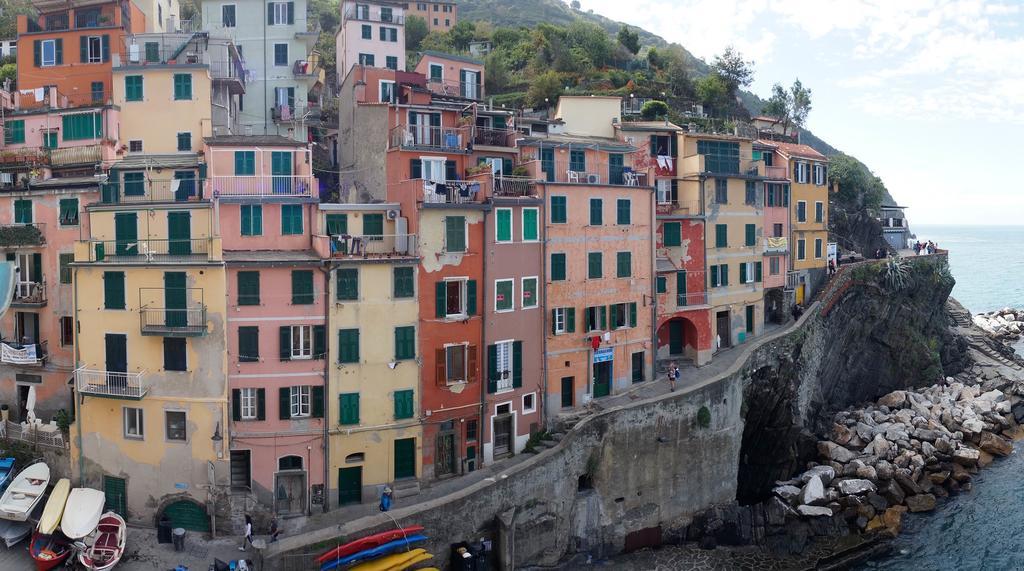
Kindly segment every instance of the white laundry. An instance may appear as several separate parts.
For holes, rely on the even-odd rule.
[[[40,102],[44,101],[45,96],[45,92],[44,88],[41,87],[34,90],[34,94],[36,102]]]

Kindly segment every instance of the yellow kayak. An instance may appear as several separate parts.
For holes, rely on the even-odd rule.
[[[389,571],[394,568],[404,569],[404,567],[397,567],[405,562],[415,557],[426,554],[426,550],[421,548],[408,551],[389,555],[359,564],[351,568],[350,571]]]
[[[47,535],[53,534],[56,530],[61,520],[71,488],[70,480],[66,478],[62,478],[56,484],[52,490],[40,518],[37,529],[40,534]]]
[[[429,553],[424,553],[417,555],[398,565],[391,567],[386,571],[404,571],[416,564],[432,559],[433,555]]]

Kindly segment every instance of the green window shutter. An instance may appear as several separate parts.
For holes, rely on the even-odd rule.
[[[157,63],[160,61],[159,46],[159,42],[145,42],[145,61],[148,63]]]
[[[570,150],[570,163],[569,170],[577,172],[586,172],[586,158],[584,150]]]
[[[447,309],[446,305],[447,297],[447,286],[444,280],[436,282],[435,287],[435,317],[440,318],[445,318],[447,314]]]
[[[739,280],[741,284],[746,283],[747,281],[747,263],[739,263]]]
[[[78,224],[78,198],[71,198],[69,199],[61,199],[59,202],[59,221],[62,226]]]
[[[446,233],[445,248],[446,252],[466,252],[465,222],[465,216],[449,216],[445,218]]]
[[[686,305],[687,283],[687,271],[676,272],[676,289],[678,305]]]
[[[562,281],[566,279],[566,254],[562,253],[553,253],[551,256],[551,281]]]
[[[628,318],[628,322],[630,327],[636,327],[637,323],[637,302],[632,302],[628,304],[628,311],[629,313]]]
[[[259,362],[259,346],[258,327],[252,326],[240,326],[238,329],[238,358],[239,362]]]
[[[502,311],[510,310],[514,308],[514,301],[513,297],[514,285],[514,280],[500,280],[496,282],[495,291],[495,311]]]
[[[251,176],[255,174],[255,151],[234,151],[235,169],[234,174],[237,176]]]
[[[567,223],[567,206],[566,202],[567,198],[564,196],[551,196],[550,203],[551,213],[550,215],[551,223]]]
[[[324,360],[326,353],[326,326],[322,325],[313,325],[313,358],[317,360]]]
[[[251,228],[252,224],[251,213],[252,205],[240,205],[241,225],[241,235],[244,236],[252,235]]]
[[[552,335],[557,334],[557,313],[558,309],[551,309],[551,331]]]
[[[487,393],[493,393],[497,392],[497,386],[499,374],[497,366],[498,356],[498,348],[497,344],[487,345]]]
[[[238,291],[238,305],[260,305],[260,275],[258,271],[239,271],[237,275]]]
[[[16,224],[30,224],[33,222],[32,201],[30,200],[20,199],[14,201],[14,220]]]
[[[339,395],[340,409],[339,424],[344,425],[354,425],[360,423],[360,393],[343,393]]]
[[[538,210],[535,208],[525,208],[522,212],[522,217],[523,221],[522,228],[522,241],[536,241],[539,239],[538,218]]]
[[[290,411],[290,387],[281,387],[279,390],[279,420],[288,420],[291,418]]]
[[[590,252],[588,255],[588,279],[598,279],[602,277],[602,252]]]
[[[403,326],[401,327],[396,327],[394,332],[395,340],[395,360],[415,359],[415,348],[415,326]]]
[[[292,303],[295,305],[310,305],[314,303],[313,272],[310,270],[292,270]]]
[[[174,74],[174,100],[192,100],[192,78],[191,74]]]
[[[599,198],[591,198],[589,202],[590,206],[590,226],[598,226],[603,224],[603,201]]]
[[[63,41],[60,37],[54,40],[55,46],[55,61],[56,65],[63,65]]]
[[[527,278],[522,281],[522,308],[536,307],[539,303],[538,292],[538,283],[537,278]]]
[[[339,363],[358,363],[360,359],[359,355],[360,349],[360,333],[358,329],[341,329],[339,332]]]
[[[287,361],[291,360],[291,326],[279,326],[279,359],[282,361]]]
[[[393,269],[393,297],[397,299],[414,297],[414,268],[406,266],[407,267],[397,267]]]
[[[383,214],[365,214],[363,218],[363,235],[368,236],[383,236]]]
[[[755,246],[756,226],[753,224],[745,224],[745,246]]]
[[[41,55],[41,40],[33,40],[33,62],[35,67],[41,67],[42,62]]]
[[[72,269],[70,265],[74,260],[74,253],[61,253],[59,256],[59,280],[61,284],[71,284],[73,275]]]
[[[323,418],[324,414],[324,403],[325,397],[323,385],[315,385],[311,387],[311,418]]]
[[[467,315],[475,315],[477,312],[477,282],[474,280],[467,280],[467,287],[466,285],[467,294],[466,307]]]
[[[755,282],[762,282],[762,262],[755,262]]]
[[[616,256],[617,276],[618,278],[629,277],[631,276],[631,252],[618,252]]]
[[[128,75],[124,77],[125,91],[125,97],[126,101],[142,101],[144,97],[143,88],[143,76],[139,75]]]
[[[755,324],[754,322],[755,314],[755,306],[751,305],[745,306],[746,333],[753,333]]]
[[[104,309],[125,309],[125,272],[104,272]]]
[[[303,234],[302,205],[296,204],[286,204],[281,206],[281,235],[296,235]]]
[[[414,413],[413,400],[413,390],[401,390],[394,392],[394,417],[396,420],[412,418]]]
[[[728,264],[722,264],[720,267],[721,281],[721,285],[725,286],[729,286],[729,268]]]
[[[356,301],[359,297],[358,281],[359,281],[358,269],[354,268],[342,268],[337,270],[336,279],[336,295],[338,301]]]
[[[232,413],[232,420],[237,422],[241,421],[241,389],[231,389]]]
[[[31,281],[38,283],[43,283],[42,272],[42,253],[37,252],[32,254],[32,262]]]
[[[567,308],[566,311],[565,328],[566,332],[570,333],[575,332],[575,308]]]
[[[512,372],[513,388],[522,388],[522,341],[514,341],[512,349]]]
[[[7,120],[4,126],[4,140],[5,144],[19,144],[25,142],[24,120]]]
[[[607,329],[607,323],[608,325],[607,316],[608,318],[607,306],[603,305],[599,307],[600,321],[600,329],[604,330]]]
[[[617,225],[627,225],[631,224],[631,201],[628,199],[617,199]]]
[[[664,276],[657,276],[657,280],[656,285],[657,286],[656,293],[667,293],[667,278]]]
[[[593,307],[586,307],[584,317],[584,331],[587,332],[594,330],[596,325],[594,322],[594,312],[592,311]]]
[[[496,233],[495,242],[512,242],[512,209],[500,208],[496,210]]]
[[[257,407],[257,420],[260,421],[266,420],[266,388],[257,388],[257,397],[256,401]]]
[[[716,265],[712,265],[710,268],[710,287],[719,287],[719,267]]]
[[[728,226],[725,224],[716,224],[715,231],[715,246],[718,248],[723,248],[728,246]]]
[[[410,159],[410,179],[422,179],[422,161],[419,159]]]

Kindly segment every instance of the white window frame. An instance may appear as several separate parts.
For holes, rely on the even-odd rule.
[[[42,40],[40,46],[40,67],[49,67],[56,66],[56,39],[49,39],[47,40]],[[50,49],[50,59],[47,61],[47,49],[48,45]]]
[[[273,23],[269,25],[288,25],[288,7],[287,2],[272,2],[270,5],[273,12]]]
[[[441,69],[441,72],[439,80],[443,83],[444,79],[444,65],[432,62],[428,64],[428,74],[427,76],[428,82],[433,80],[433,75],[432,71],[435,66]]]
[[[797,240],[797,259],[802,261],[807,259],[806,256],[806,240],[802,238]],[[800,247],[801,243],[803,246],[803,248]],[[802,249],[802,255],[800,254]]]
[[[233,3],[226,3],[221,5],[221,26],[225,28],[233,28],[237,27],[237,17],[238,19],[237,5]],[[234,22],[229,26],[225,23],[224,18],[224,9],[229,6],[234,7]]]
[[[658,204],[663,205],[671,204],[671,180],[667,179],[656,179],[657,199]]]
[[[495,208],[495,230],[494,239],[495,243],[502,244],[514,243],[514,233],[513,210],[512,208]],[[499,215],[502,213],[507,213],[509,225],[509,235],[507,240],[501,239],[499,235]]]
[[[466,68],[460,68],[460,94],[469,99],[476,99],[480,96],[477,87],[481,83],[480,78],[480,71],[476,69]],[[462,78],[467,78],[471,75],[476,81],[470,82],[464,82]]]
[[[536,392],[533,392],[522,395],[521,406],[521,414],[526,415],[535,413],[537,409],[537,399]],[[527,406],[527,399],[530,399],[531,403],[530,407]]]
[[[755,279],[756,263],[750,262],[741,263],[741,266],[745,266],[745,270],[741,273],[745,274],[745,281],[741,283],[748,284],[755,283]]]
[[[468,343],[453,343],[444,345],[445,354],[446,384],[448,386],[467,383],[467,378],[452,380],[449,371],[449,357],[448,353],[449,349],[456,347],[462,347],[463,369],[464,376],[468,377]]]
[[[87,50],[87,63],[102,63],[102,40],[101,36],[87,36],[86,42]],[[97,49],[95,55],[93,52],[94,42]]]
[[[807,223],[807,200],[798,200],[796,203],[796,215],[798,223]],[[800,205],[803,205],[803,217],[801,220],[801,210]]]
[[[524,243],[535,243],[539,242],[540,228],[541,225],[539,208],[535,207],[523,207],[521,215],[521,241]],[[525,214],[527,211],[531,211],[535,212],[536,229],[535,227],[536,234],[536,238],[532,239],[527,239],[525,234],[526,224],[526,218]]]
[[[455,278],[445,278],[446,296],[446,312],[445,319],[460,319],[467,316],[468,277],[457,277]],[[447,312],[447,301],[449,284],[453,282],[459,282],[460,309],[459,313],[452,314]]]
[[[815,206],[814,219],[815,223],[824,223],[825,217],[824,211],[825,213],[824,205],[823,201],[815,201]],[[818,220],[818,213],[819,205],[821,208],[821,220]]]
[[[515,278],[507,278],[505,279],[498,279],[494,280],[494,313],[507,313],[515,310]],[[511,284],[510,307],[503,309],[498,309],[498,287],[499,283],[504,283],[507,282]]]
[[[539,286],[539,276],[527,276],[521,278],[520,298],[521,302],[519,307],[524,310],[539,308],[539,295],[540,291]],[[535,299],[531,300],[529,306],[525,297],[526,289],[526,283],[532,280],[534,284],[534,293]]]
[[[164,420],[165,440],[168,442],[181,442],[188,443],[188,417],[186,411],[176,410],[164,410]],[[184,432],[185,430],[184,438],[180,439],[170,437],[168,430],[169,429],[168,422],[168,415],[172,413],[179,413],[185,415],[184,424]]]
[[[562,307],[560,308],[554,308],[553,316],[554,322],[553,330],[555,335],[558,335],[566,333],[567,308]]]
[[[608,309],[608,330],[611,331],[630,328],[629,319],[629,303],[624,302],[622,303],[611,304]],[[611,306],[620,306],[619,314],[623,317],[623,325],[616,327],[612,321],[612,317]]]
[[[824,256],[824,241],[820,238],[814,238],[814,246],[815,250],[814,255],[814,259],[822,259]]]
[[[241,420],[257,420],[258,396],[258,388],[239,388],[240,402],[240,416]]]
[[[311,387],[306,384],[301,386],[291,386],[289,392],[290,418],[294,419],[301,418],[309,418],[311,415]]]
[[[313,325],[292,325],[290,328],[290,356],[291,360],[311,360],[313,357]],[[297,339],[296,335],[296,331],[300,332]],[[298,340],[298,346],[295,345]]]
[[[144,141],[141,139],[135,139],[133,140],[129,140],[129,149],[128,149],[130,153],[139,153],[144,152]],[[134,151],[131,146],[135,143],[138,143],[139,149]]]
[[[495,343],[497,356],[495,368],[500,375],[496,382],[496,393],[502,393],[514,391],[513,380],[515,375],[513,357],[512,358],[514,340],[502,340]]]
[[[814,184],[818,186],[825,186],[825,170],[824,165],[816,162],[813,166],[813,170]]]
[[[384,80],[379,80],[379,87],[378,85],[379,93],[379,98],[380,102],[395,103],[397,99],[396,85],[396,81]],[[390,91],[391,97],[387,99],[384,99],[384,85],[390,85]]]
[[[419,157],[421,164],[421,176],[423,180],[428,180],[436,183],[445,182],[447,157],[425,156]],[[435,170],[439,171],[440,177],[435,176]],[[428,164],[440,165],[438,167],[432,166],[428,168]]]
[[[133,407],[122,407],[123,413],[122,412],[123,423],[123,438],[133,440],[145,440],[144,415],[144,409]],[[128,422],[130,417],[134,417],[137,433],[132,435],[129,431],[129,426]]]

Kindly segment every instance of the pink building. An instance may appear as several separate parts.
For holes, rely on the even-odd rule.
[[[326,273],[320,270],[321,253],[315,251],[317,201],[309,151],[304,144],[279,136],[225,136],[206,139],[207,191],[216,199],[227,271],[229,379],[232,411],[231,438],[231,484],[236,493],[248,491],[257,502],[278,514],[302,514],[321,507],[312,504],[316,489],[325,483],[324,434],[327,410],[324,399],[327,345],[325,296]]]
[[[340,3],[341,21],[335,38],[337,58],[337,78],[344,78],[353,66],[358,65],[404,71],[406,67],[406,57],[404,22],[404,3],[386,0],[344,0]]]
[[[484,96],[484,62],[470,57],[431,51],[423,51],[421,59],[414,71],[421,74],[427,78],[427,86],[433,92],[440,95],[455,96],[470,99],[482,100]]]
[[[761,160],[763,171],[768,180],[764,182],[764,241],[763,282],[765,294],[765,320],[774,323],[783,323],[786,319],[786,309],[788,305],[785,294],[790,252],[789,238],[790,234],[790,182],[788,176],[787,160],[778,154],[778,148],[769,141],[758,141],[754,146],[754,160]]]

